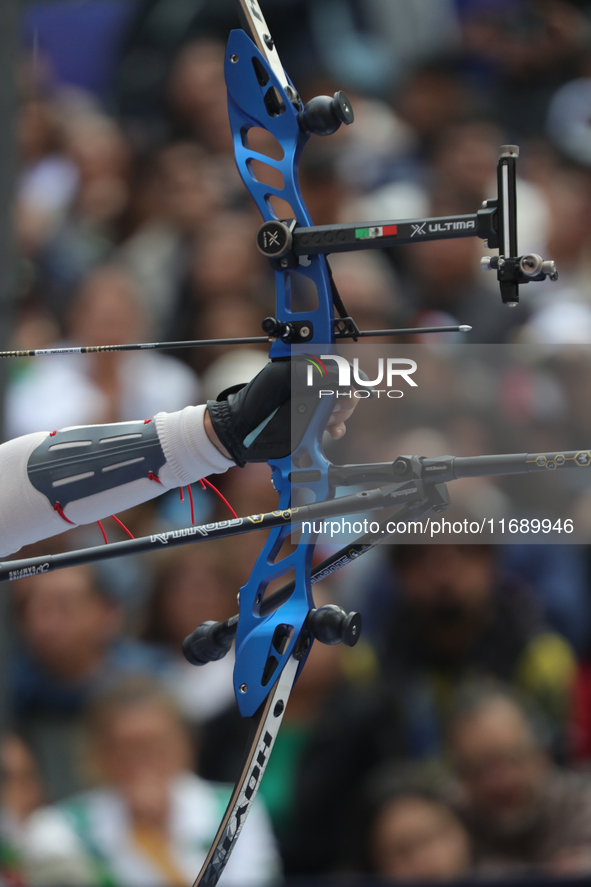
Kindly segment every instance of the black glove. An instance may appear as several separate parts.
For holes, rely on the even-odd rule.
[[[248,462],[263,462],[288,456],[301,440],[320,402],[318,394],[320,387],[336,391],[338,387],[338,374],[336,366],[329,369],[329,376],[320,381],[315,378],[313,386],[307,386],[307,368],[310,364],[303,356],[290,359],[280,359],[272,361],[248,383],[231,387],[222,392],[215,401],[208,401],[207,406],[212,425],[219,439],[238,466],[242,467]],[[292,373],[295,381],[294,389],[292,394]]]

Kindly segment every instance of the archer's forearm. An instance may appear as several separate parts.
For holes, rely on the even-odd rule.
[[[173,413],[160,413],[153,419],[162,453],[161,466],[156,474],[122,482],[118,471],[102,471],[93,465],[86,449],[59,444],[61,432],[54,436],[47,432],[38,432],[6,442],[0,446],[0,557],[18,551],[22,546],[63,532],[71,526],[90,523],[154,498],[170,489],[189,484],[211,474],[224,472],[235,464],[218,450],[206,432],[204,421],[206,406],[196,406]],[[46,484],[48,496],[40,491],[36,477],[43,473],[43,458],[52,458],[56,450],[67,454],[69,461],[68,473],[73,477],[80,477],[81,496],[76,498],[75,485]],[[92,432],[100,428],[105,437],[112,437],[117,431],[117,425],[104,426],[85,426]],[[99,490],[86,496],[89,475],[94,471],[93,485]],[[61,494],[65,502],[66,488],[69,496],[68,504],[55,508]],[[73,429],[84,437],[83,428]],[[36,471],[31,473],[32,464]]]

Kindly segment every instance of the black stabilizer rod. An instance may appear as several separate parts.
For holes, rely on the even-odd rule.
[[[487,201],[487,206],[473,214],[403,220],[351,223],[319,226],[297,227],[294,222],[277,220],[266,221],[259,230],[257,237],[257,248],[268,259],[279,260],[290,254],[294,257],[386,248],[425,241],[471,237],[478,237],[494,245],[497,239],[496,222],[496,200]]]
[[[185,638],[182,645],[183,656],[192,664],[200,666],[224,658],[229,651],[236,634],[238,622],[238,614],[223,622],[207,621],[203,623],[190,635]]]
[[[400,456],[393,462],[356,465],[330,466],[329,479],[332,487],[351,486],[362,484],[385,484],[419,479],[429,484],[440,484],[462,478],[473,477],[500,476],[559,470],[565,468],[591,468],[591,450],[586,450],[545,453],[532,453],[489,455],[469,457],[440,456],[436,457]],[[298,482],[300,473],[292,472],[292,482]]]
[[[456,457],[448,456],[416,459],[416,457],[401,456],[393,464],[394,475],[401,480],[416,476],[418,461],[420,477],[428,483],[443,483],[456,479],[472,477],[501,476],[553,471],[568,468],[591,468],[591,450],[543,453],[491,455],[472,457]]]
[[[297,256],[355,251],[382,248],[424,241],[470,237],[489,238],[491,231],[490,217],[484,211],[480,214],[458,215],[410,220],[389,221],[296,228],[293,233],[293,252]]]

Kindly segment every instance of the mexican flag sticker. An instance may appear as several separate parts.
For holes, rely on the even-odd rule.
[[[397,236],[397,225],[390,225],[388,226],[384,226],[361,228],[355,230],[355,239],[372,239],[390,236]]]

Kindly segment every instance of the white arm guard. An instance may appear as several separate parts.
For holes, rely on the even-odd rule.
[[[105,477],[108,488],[82,498],[72,499],[63,507],[63,518],[49,499],[32,484],[29,478],[29,461],[37,449],[46,443],[50,432],[38,432],[6,442],[0,446],[0,558],[14,552],[24,545],[61,533],[71,525],[88,524],[156,497],[169,489],[189,484],[213,473],[222,473],[235,464],[220,453],[207,437],[204,426],[204,417],[206,406],[202,405],[173,413],[159,413],[154,420],[165,460],[158,473],[158,480],[142,477],[130,482],[117,484],[116,472],[109,471]],[[76,469],[75,448],[71,448],[70,462],[72,475],[87,473],[88,466],[83,463],[84,452],[80,453],[80,469]],[[105,432],[112,436],[116,425],[105,426]],[[55,486],[56,500],[59,501],[59,486]]]

